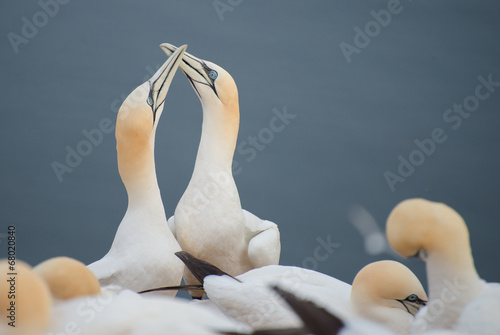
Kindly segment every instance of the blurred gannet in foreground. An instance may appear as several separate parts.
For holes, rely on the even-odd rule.
[[[15,334],[32,335],[44,333],[49,327],[52,313],[52,300],[49,287],[45,281],[27,264],[19,260],[16,260],[12,270],[8,260],[0,260],[0,315],[1,319],[0,326],[0,333],[4,335]],[[8,322],[13,322],[11,327]],[[16,275],[9,274],[14,272]]]
[[[297,267],[271,265],[251,270],[234,278],[208,262],[197,259],[185,252],[179,252],[178,255],[197,279],[201,281],[209,299],[213,303],[225,314],[256,329],[285,328],[301,328],[302,322],[270,289],[270,285],[277,285],[291,291],[296,295],[327,307],[346,318],[363,317],[382,324],[400,334],[406,334],[413,317],[420,307],[424,305],[427,298],[422,286],[414,274],[406,266],[394,261],[381,261],[370,264],[360,270],[353,282],[352,286],[337,279],[318,272]]]
[[[164,297],[142,296],[134,292],[111,285],[106,287],[98,294],[94,294],[97,280],[86,267],[77,261],[62,256],[41,263],[36,271],[22,261],[16,260],[15,269],[15,297],[9,298],[8,293],[11,289],[8,280],[10,271],[7,259],[0,261],[1,280],[0,285],[0,315],[4,321],[0,323],[0,335],[40,335],[55,334],[104,335],[141,335],[186,334],[215,335],[221,332],[236,332],[244,334],[250,331],[248,327],[203,307],[194,305],[183,299],[165,299]],[[15,304],[15,327],[8,326],[9,309],[13,300]],[[63,293],[65,300],[51,298],[51,288],[54,295]],[[57,271],[57,274],[49,275],[49,270]],[[44,279],[49,279],[50,285],[46,283]],[[86,290],[78,289],[79,284]]]
[[[133,91],[122,104],[118,113],[116,127],[117,153],[119,172],[128,194],[128,208],[118,228],[112,245],[108,253],[100,260],[88,265],[98,278],[101,286],[114,284],[135,291],[161,285],[178,285],[182,277],[183,265],[173,254],[181,249],[168,226],[156,177],[154,157],[154,143],[157,126],[164,107],[167,91],[187,46],[183,46],[176,50],[152,77]]]
[[[128,290],[123,290],[117,293],[104,289],[102,294],[94,296],[74,299],[58,304],[54,307],[54,323],[51,330],[54,334],[65,333],[69,323],[75,334],[84,335],[162,335],[166,334],[185,335],[215,335],[221,332],[232,332],[247,333],[251,330],[246,326],[203,307],[195,305],[184,299],[167,299],[157,296],[143,296]]]
[[[439,329],[453,329],[460,332],[477,335],[482,334],[500,334],[500,283],[487,283],[480,278],[476,271],[470,245],[468,229],[463,219],[456,211],[444,204],[433,202],[423,199],[410,199],[402,202],[395,207],[388,218],[386,230],[389,243],[403,257],[415,256],[425,260],[429,287],[429,303],[417,316],[411,330],[416,333],[428,330]]]
[[[65,300],[80,296],[100,294],[100,289],[99,282],[94,274],[84,264],[77,260],[67,257],[56,257],[47,260],[39,264],[33,269],[48,285],[52,295],[55,299]]]
[[[209,261],[232,275],[238,275],[254,268],[278,263],[281,249],[278,226],[272,222],[261,219],[242,209],[238,192],[232,173],[232,163],[239,127],[239,114],[238,93],[236,85],[230,74],[216,64],[199,59],[185,52],[180,67],[189,80],[200,100],[203,108],[203,118],[202,133],[193,173],[189,184],[177,206],[173,217],[169,219],[168,223],[183,250]],[[189,271],[185,271],[184,278],[186,284],[199,284]],[[175,52],[176,48],[169,44],[161,44],[168,56]],[[203,293],[199,291],[191,291],[192,297],[201,297]]]

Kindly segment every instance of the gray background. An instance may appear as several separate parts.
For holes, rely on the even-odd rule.
[[[468,223],[476,266],[481,276],[490,281],[500,280],[499,219],[500,87],[454,130],[442,119],[445,111],[474,93],[480,75],[500,82],[499,6],[496,1],[401,1],[401,9],[348,64],[339,46],[342,41],[354,45],[355,29],[375,20],[369,11],[387,9],[388,1],[353,1],[337,3],[322,1],[222,1],[231,9],[219,14],[211,1],[106,1],[73,1],[59,5],[58,12],[44,22],[40,3],[3,1],[0,6],[2,111],[0,127],[1,149],[0,234],[6,234],[8,224],[17,226],[17,256],[34,265],[49,257],[65,255],[90,263],[106,254],[128,203],[117,169],[114,133],[105,134],[101,143],[59,182],[51,165],[55,161],[65,163],[67,145],[74,149],[85,138],[81,131],[95,129],[103,118],[115,120],[117,99],[122,99],[167,59],[158,47],[159,43],[188,44],[188,52],[223,66],[234,77],[239,89],[241,120],[239,143],[266,132],[275,108],[297,116],[250,160],[250,155],[238,150],[234,155],[242,170],[235,176],[244,208],[279,225],[282,239],[281,264],[311,267],[349,282],[363,265],[381,259],[400,259],[376,242],[368,251],[359,227],[374,232],[383,231],[388,213],[401,200],[415,196],[447,203],[459,211]],[[201,105],[181,71],[174,78],[157,134],[156,149],[157,173],[167,215],[171,215],[191,176],[201,129]],[[402,183],[397,183],[392,193],[383,175],[387,170],[397,174],[399,154],[407,158],[417,148],[414,141],[429,138],[434,128],[442,128],[448,138]],[[34,14],[44,25],[15,52],[7,34],[12,33],[22,36],[23,16],[32,23]],[[349,215],[352,206],[361,206],[370,214],[353,226]],[[337,245],[327,257],[314,258],[314,251],[329,239]],[[425,282],[424,267],[419,261],[403,261]],[[0,258],[6,255],[6,235],[0,235]]]

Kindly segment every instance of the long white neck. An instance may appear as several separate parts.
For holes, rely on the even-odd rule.
[[[206,216],[220,215],[215,213],[225,212],[224,217],[233,217],[234,223],[242,219],[241,203],[238,192],[232,173],[232,161],[236,144],[239,122],[239,114],[237,109],[229,113],[221,108],[203,107],[203,116],[202,133],[194,169],[190,182],[176,209],[175,216],[179,218],[187,215],[186,220],[200,224],[206,220]],[[193,211],[199,215],[192,216]]]
[[[154,158],[154,141],[155,129],[151,129],[151,125],[146,126],[142,129],[135,126],[131,127],[127,120],[122,120],[117,122],[117,132],[116,130],[118,166],[121,178],[127,191],[128,199],[128,205],[127,212],[122,222],[137,222],[137,218],[141,218],[145,221],[149,218],[155,218],[146,222],[138,222],[138,224],[146,224],[150,225],[159,224],[166,220],[160,192],[157,181]],[[132,220],[126,220],[130,215],[134,216]]]
[[[204,174],[208,172],[221,171],[226,172],[232,176],[232,162],[236,145],[239,126],[239,111],[237,105],[231,110],[227,110],[226,107],[209,105],[203,107],[203,116],[202,133],[199,146],[193,175]]]
[[[427,306],[427,311],[426,318],[429,325],[433,328],[447,328],[452,327],[461,313],[465,305],[476,298],[482,289],[483,283],[476,271],[469,244],[457,243],[457,245],[448,245],[446,249],[438,253],[430,253],[426,261],[427,276],[429,287],[429,296],[430,300]]]

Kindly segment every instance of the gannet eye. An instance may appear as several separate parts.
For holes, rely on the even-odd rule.
[[[410,295],[405,299],[411,302],[415,302],[419,300],[417,299],[419,299],[417,295],[413,294]]]
[[[217,71],[213,70],[211,70],[208,74],[209,78],[213,80],[215,80],[218,76],[218,75]]]
[[[146,101],[149,106],[153,106],[153,100],[151,96],[148,96],[147,100]]]

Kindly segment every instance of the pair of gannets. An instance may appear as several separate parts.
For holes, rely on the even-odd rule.
[[[170,57],[151,79],[137,88],[129,95],[120,108],[117,119],[116,132],[119,172],[128,194],[129,204],[108,254],[100,260],[89,265],[103,286],[113,284],[136,291],[167,285],[178,285],[181,280],[183,265],[173,254],[181,248],[211,261],[235,276],[254,268],[279,262],[280,248],[279,231],[276,224],[259,218],[241,208],[239,196],[232,174],[232,162],[239,126],[239,112],[237,88],[231,76],[223,69],[215,64],[197,58],[184,52],[186,46],[177,48],[167,44],[160,45]],[[168,220],[168,227],[156,178],[154,159],[154,137],[169,86],[178,66],[185,73],[201,101],[203,108],[203,122],[201,139],[192,178],[175,211],[175,216]],[[185,284],[197,284],[196,280],[186,271]],[[196,297],[201,297],[203,292],[191,292]]]
[[[500,334],[500,283],[487,283],[480,278],[475,268],[470,245],[468,229],[463,219],[456,211],[444,204],[421,199],[409,199],[398,204],[391,213],[387,221],[386,233],[390,245],[401,255],[405,257],[418,257],[426,262],[426,269],[429,288],[429,303],[417,316],[411,330],[415,333],[425,333],[432,330],[448,330],[463,334]]]
[[[178,256],[193,274],[203,285],[209,299],[202,304],[213,304],[226,315],[255,329],[292,328],[301,328],[302,321],[272,292],[271,286],[276,285],[289,290],[299,297],[309,299],[347,318],[361,317],[380,323],[399,334],[406,334],[415,314],[428,298],[417,277],[405,266],[395,261],[380,261],[365,266],[354,279],[352,286],[337,279],[315,271],[297,267],[272,265],[254,269],[235,277],[231,276],[210,263],[196,258],[185,252],[178,252]]]

